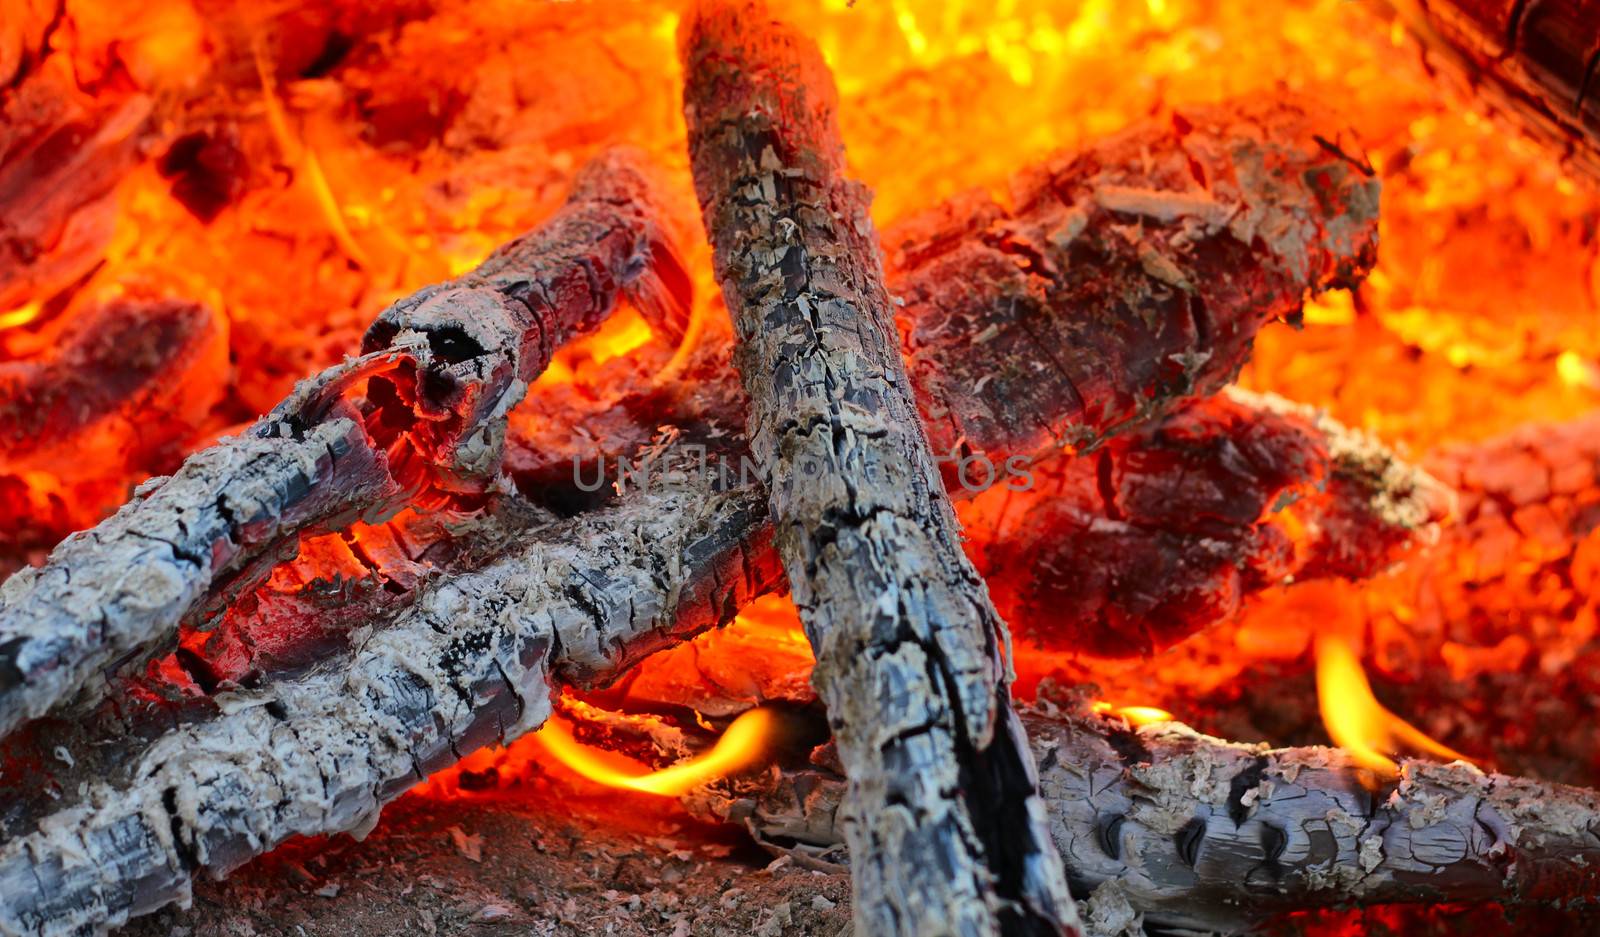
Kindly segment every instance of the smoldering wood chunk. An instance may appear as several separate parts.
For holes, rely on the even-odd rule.
[[[48,62],[23,74],[20,83],[0,99],[0,309],[12,309],[36,297],[49,296],[88,273],[98,261],[111,236],[115,218],[113,187],[143,158],[142,147],[154,130],[152,98],[135,92],[96,98],[78,88],[69,66]]]
[[[956,451],[1032,453],[1051,446],[1085,449],[1122,426],[1159,414],[1186,396],[1211,394],[1237,374],[1259,326],[1273,319],[1296,321],[1305,294],[1360,281],[1375,261],[1379,184],[1347,133],[1292,99],[1274,96],[1250,102],[1190,109],[1126,130],[1083,152],[1059,156],[1019,173],[1012,183],[1011,208],[1003,208],[983,193],[970,193],[898,227],[887,238],[894,292],[903,300],[909,370],[925,405],[930,441],[940,455]]]
[[[217,311],[197,301],[163,296],[136,288],[78,311],[56,345],[39,358],[0,362],[0,473],[43,470],[68,481],[87,473],[104,474],[120,466],[145,465],[162,452],[170,454],[186,441],[222,393],[227,364],[227,322]]]
[[[1034,490],[1010,495],[992,527],[975,529],[975,536],[992,540],[980,563],[1002,612],[1023,637],[1046,649],[1119,657],[1153,653],[1237,614],[1245,597],[1272,585],[1327,577],[1366,578],[1383,571],[1410,547],[1434,537],[1451,504],[1449,490],[1369,438],[1309,409],[1277,398],[1237,392],[1184,405],[1160,423],[1115,439],[1093,454],[1033,468]]]
[[[812,680],[826,703],[851,782],[843,806],[854,855],[855,917],[860,932],[877,934],[1054,933],[1076,927],[1058,863],[1043,833],[1026,742],[1011,710],[999,648],[1003,626],[959,543],[960,534],[923,432],[902,359],[864,189],[845,177],[832,80],[815,45],[756,4],[711,2],[700,5],[686,32],[684,97],[694,181],[738,342],[735,360],[750,400],[750,447],[768,485],[776,540],[817,664]]]
[[[1600,26],[1600,2],[1589,0],[1390,0],[1386,3],[1422,42],[1431,68],[1443,70],[1531,136],[1545,142],[1592,178],[1600,178]]]

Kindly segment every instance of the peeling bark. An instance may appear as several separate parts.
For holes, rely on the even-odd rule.
[[[937,454],[997,446],[1014,453],[1091,447],[1118,428],[1159,415],[1188,396],[1209,396],[1237,375],[1260,325],[1272,319],[1297,320],[1305,294],[1362,280],[1376,259],[1379,184],[1348,133],[1293,99],[1275,95],[1246,102],[1189,109],[1132,127],[1088,149],[1051,158],[1015,176],[1009,211],[982,192],[968,193],[898,227],[888,235],[894,291],[905,302],[905,350],[911,377],[927,407],[929,440]],[[952,354],[952,347],[972,347],[971,354]]]
[[[1022,714],[1040,767],[1041,790],[1076,898],[1087,899],[1087,919],[1185,931],[1243,933],[1277,914],[1316,908],[1406,902],[1558,903],[1600,897],[1600,793],[1483,772],[1464,764],[1405,763],[1398,778],[1378,779],[1338,750],[1317,747],[1274,749],[1213,739],[1174,722],[1131,729],[1121,718],[1031,710]],[[773,848],[836,862],[842,832],[838,811],[845,781],[821,757],[817,766],[719,785],[690,796],[693,809],[744,823]]]
[[[226,601],[293,550],[299,532],[384,517],[406,504],[482,488],[499,468],[505,416],[562,341],[598,323],[627,289],[657,321],[672,321],[687,307],[688,281],[658,217],[648,179],[631,154],[612,152],[581,172],[567,204],[543,227],[499,251],[474,272],[398,302],[379,317],[366,338],[365,353],[300,384],[288,398],[244,433],[194,455],[172,476],[147,482],[132,502],[99,526],[67,538],[41,567],[22,570],[0,587],[0,735],[85,688],[99,670],[172,637],[179,621],[207,597]],[[367,400],[350,398],[365,379]]]
[[[1073,931],[1077,925],[1044,824],[1025,738],[1011,708],[1000,648],[1004,626],[959,544],[959,528],[941,485],[898,349],[865,189],[844,177],[832,79],[814,46],[756,4],[706,3],[698,9],[685,35],[685,98],[692,166],[719,277],[739,337],[735,360],[750,398],[750,447],[767,481],[778,549],[818,663],[812,680],[827,705],[849,779],[845,828],[858,862],[853,870],[855,919],[860,934],[1035,934]]]

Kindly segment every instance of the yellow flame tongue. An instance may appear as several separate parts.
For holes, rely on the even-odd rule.
[[[1438,742],[1385,708],[1375,697],[1352,644],[1343,636],[1321,635],[1316,642],[1317,684],[1320,712],[1330,737],[1364,767],[1390,774],[1398,772],[1398,766],[1391,756],[1404,751],[1422,752],[1448,760],[1471,761],[1466,756]]]
[[[579,775],[600,784],[660,795],[677,796],[711,780],[742,770],[760,759],[774,723],[772,713],[763,709],[754,709],[739,716],[709,751],[659,771],[636,775],[621,770],[610,763],[616,759],[580,743],[573,736],[570,728],[561,718],[551,718],[534,737],[552,756]]]

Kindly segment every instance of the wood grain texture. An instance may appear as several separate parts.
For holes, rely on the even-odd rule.
[[[920,421],[903,364],[864,187],[845,178],[833,82],[814,45],[755,4],[705,3],[685,26],[685,105],[694,178],[738,343],[735,359],[750,400],[750,447],[768,486],[776,543],[817,662],[813,682],[827,707],[850,782],[844,828],[852,850],[856,930],[871,935],[1042,934],[1075,930],[1075,910],[1066,895],[1060,862],[1046,836],[1025,736],[1010,707],[1001,643],[1004,627],[959,543],[960,534]]]

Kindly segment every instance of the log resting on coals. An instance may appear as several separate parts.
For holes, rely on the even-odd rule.
[[[1348,133],[1295,98],[1271,95],[1246,102],[1188,108],[1130,128],[1081,151],[1060,154],[1016,174],[1009,211],[982,192],[967,193],[888,232],[892,291],[903,301],[907,365],[927,412],[930,442],[940,455],[998,440],[1009,453],[1029,453],[1050,447],[1088,448],[1119,428],[1160,414],[1187,397],[1212,395],[1233,378],[1247,358],[1258,327],[1274,318],[1297,322],[1305,295],[1361,281],[1376,260],[1379,184]],[[950,348],[967,346],[975,353],[952,355]]]
[[[85,690],[100,670],[170,639],[181,620],[206,599],[226,598],[251,585],[308,529],[337,529],[357,519],[378,519],[431,494],[479,490],[498,474],[506,414],[564,339],[598,324],[626,291],[659,323],[679,323],[687,308],[689,283],[663,225],[650,181],[634,155],[614,150],[580,173],[566,205],[545,226],[500,250],[474,272],[403,299],[382,314],[364,339],[363,354],[300,384],[286,400],[245,432],[191,456],[173,476],[147,481],[132,502],[98,526],[65,539],[42,567],[25,569],[0,586],[0,735]],[[369,390],[363,406],[345,396],[364,378]]]
[[[518,534],[518,545],[478,569],[427,584],[396,620],[359,637],[350,656],[256,690],[221,694],[211,702],[212,714],[163,735],[113,777],[89,781],[74,805],[44,819],[37,830],[0,846],[0,935],[96,934],[189,895],[194,874],[221,875],[293,836],[370,830],[383,805],[422,779],[486,744],[501,743],[540,726],[548,716],[554,681],[581,682],[617,672],[653,649],[729,619],[750,596],[773,588],[781,574],[758,560],[766,499],[753,487],[718,493],[711,480],[687,473],[674,484],[643,492],[591,515]]]
[[[845,829],[853,851],[853,908],[858,934],[955,935],[1073,933],[1077,926],[1059,860],[1046,836],[1026,740],[1011,710],[1002,652],[1004,626],[960,545],[960,531],[925,434],[902,358],[864,187],[847,179],[836,121],[836,90],[816,46],[758,4],[706,0],[686,24],[684,97],[693,175],[723,292],[737,335],[735,360],[749,399],[749,445],[768,489],[777,547],[817,663],[813,676],[849,775]]]
[[[1245,933],[1276,914],[1318,908],[1412,902],[1498,902],[1509,906],[1600,899],[1600,793],[1484,772],[1467,765],[1405,762],[1397,778],[1378,779],[1340,750],[1317,747],[1276,749],[1209,738],[1175,722],[1131,728],[1121,717],[1073,714],[1052,709],[1022,712],[1036,758],[1051,830],[1092,933],[1118,934],[1137,922],[1169,932]],[[823,757],[815,768],[774,771],[762,777],[720,781],[686,798],[694,810],[741,822],[772,848],[836,860],[843,837],[836,818],[844,781]]]

